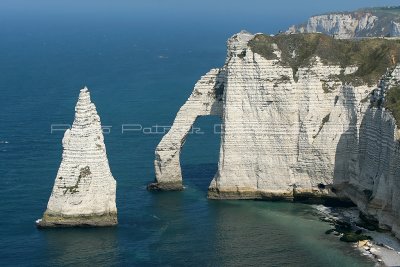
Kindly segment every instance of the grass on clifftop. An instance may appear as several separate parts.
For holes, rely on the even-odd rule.
[[[287,66],[291,67],[295,74],[300,67],[310,66],[315,55],[318,56],[324,64],[339,65],[342,67],[353,66],[359,66],[358,70],[353,74],[347,75],[342,74],[338,77],[343,83],[348,82],[356,86],[363,84],[373,85],[377,83],[388,67],[392,67],[398,62],[400,62],[400,40],[392,40],[376,38],[372,39],[352,40],[341,40],[335,39],[327,35],[316,33],[309,34],[298,34],[271,36],[261,34],[254,37],[249,43],[251,50],[267,59],[278,59],[274,52],[274,43],[282,53],[282,63]]]
[[[394,6],[390,7],[382,7],[366,8],[358,10],[358,12],[369,12],[375,15],[388,16],[392,15],[393,16],[392,19],[394,19],[400,17],[400,6]]]
[[[364,15],[366,13],[371,13],[376,16],[396,16],[394,17],[400,16],[400,6],[386,6],[381,7],[372,7],[362,8],[352,11],[338,11],[322,13],[318,15],[314,15],[314,16],[327,15],[341,14],[352,15],[355,17],[360,17]]]
[[[385,108],[391,111],[398,124],[400,121],[400,86],[396,86],[390,88],[387,93],[386,100],[384,104]]]

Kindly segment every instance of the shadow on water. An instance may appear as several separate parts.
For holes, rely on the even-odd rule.
[[[41,262],[41,266],[62,266],[85,265],[89,264],[95,266],[110,266],[115,264],[118,260],[119,255],[118,248],[118,240],[117,233],[118,229],[114,226],[109,228],[74,228],[52,229],[46,229],[40,230],[40,234],[43,236],[44,244],[46,248],[44,253],[49,254],[44,258],[47,262]]]
[[[349,245],[338,241],[338,237],[328,236],[324,233],[329,225],[317,219],[315,215],[315,210],[309,205],[297,203],[275,202],[231,201],[224,201],[216,213],[216,236],[215,245],[219,261],[224,264],[238,266],[243,265],[257,266],[262,262],[262,266],[374,266],[369,260],[362,257],[357,251],[349,249]]]
[[[148,259],[143,263],[160,265],[233,266],[245,265],[258,266],[261,262],[263,266],[369,266],[373,265],[367,258],[363,258],[357,251],[349,249],[348,243],[339,242],[337,236],[326,236],[325,231],[330,228],[328,224],[319,220],[315,214],[315,210],[309,205],[297,203],[276,202],[240,201],[231,200],[223,201],[208,200],[204,197],[197,195],[193,198],[193,192],[186,190],[182,192],[168,192],[152,194],[153,202],[153,213],[160,222],[160,226],[152,229],[152,235],[150,239]]]

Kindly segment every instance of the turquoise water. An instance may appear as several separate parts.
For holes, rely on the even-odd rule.
[[[225,41],[233,33],[240,30],[237,25],[209,28],[209,24],[200,25],[168,24],[148,24],[144,27],[127,17],[110,21],[83,19],[57,20],[35,19],[27,17],[24,21],[0,18],[4,22],[0,28],[0,135],[0,266],[58,266],[62,265],[129,266],[163,265],[226,266],[258,265],[269,266],[373,266],[373,264],[333,236],[323,234],[330,226],[320,221],[310,206],[290,203],[246,201],[211,201],[206,198],[207,188],[217,168],[219,136],[212,133],[213,125],[220,123],[219,118],[201,118],[195,123],[205,134],[190,135],[182,153],[183,174],[186,190],[182,192],[152,193],[145,190],[145,186],[154,179],[153,161],[155,148],[162,136],[135,132],[121,133],[122,124],[140,124],[144,127],[171,124],[177,111],[189,95],[196,80],[211,68],[221,66],[225,59]],[[62,132],[51,133],[51,124],[72,124],[79,89],[85,85],[89,87],[104,126],[111,126],[111,131],[105,138],[111,169],[118,183],[117,202],[119,213],[119,227],[104,229],[59,229],[37,230],[33,222],[41,216],[46,206],[61,158],[61,146]],[[285,25],[268,25],[252,29],[274,32]],[[260,19],[254,21],[254,25],[260,25]]]

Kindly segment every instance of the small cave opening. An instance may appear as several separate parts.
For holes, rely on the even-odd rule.
[[[322,190],[326,188],[326,186],[322,183],[320,183],[317,185],[320,190]]]

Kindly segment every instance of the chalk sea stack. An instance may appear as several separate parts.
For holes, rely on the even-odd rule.
[[[75,108],[75,119],[71,128],[66,131],[62,140],[63,148],[62,160],[57,174],[52,192],[45,212],[42,219],[37,220],[36,225],[40,227],[94,226],[112,226],[117,224],[116,191],[116,182],[111,173],[107,157],[100,120],[95,105],[91,102],[89,90],[86,88],[80,90],[79,98]]]

